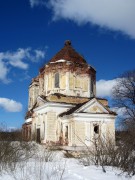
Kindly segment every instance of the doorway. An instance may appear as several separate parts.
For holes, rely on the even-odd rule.
[[[38,128],[37,131],[37,143],[38,143],[42,142],[40,140],[40,128]]]

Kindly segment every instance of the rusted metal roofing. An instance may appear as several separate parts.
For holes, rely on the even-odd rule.
[[[90,64],[89,66],[83,56],[78,53],[72,46],[71,43],[71,41],[67,40],[65,43],[64,47],[50,59],[50,61],[39,70],[40,74],[42,74],[46,73],[46,74],[51,72],[56,73],[58,70],[62,70],[63,72],[72,71],[70,72],[75,72],[79,74],[90,74],[94,76],[95,76],[96,71]]]
[[[55,62],[62,59],[73,62],[76,62],[81,64],[85,64],[87,63],[85,59],[77,52],[75,50],[72,46],[71,43],[72,42],[68,40],[64,42],[66,43],[65,44],[63,48],[48,62]]]

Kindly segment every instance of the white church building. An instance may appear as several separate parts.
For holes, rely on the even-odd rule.
[[[89,147],[93,138],[102,135],[107,138],[110,136],[115,142],[115,123],[116,113],[111,111],[108,105],[108,100],[96,97],[96,71],[91,65],[87,64],[86,60],[80,54],[76,52],[72,46],[69,40],[65,42],[65,43],[63,48],[46,64],[40,69],[39,74],[36,78],[33,78],[31,83],[29,87],[29,95],[28,112],[26,113],[25,122],[23,125],[23,136],[24,140],[34,140],[40,143],[74,147],[75,146],[84,146],[84,142]]]

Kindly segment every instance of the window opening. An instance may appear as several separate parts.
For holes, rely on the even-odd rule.
[[[38,128],[37,131],[37,143],[40,143],[40,128]]]
[[[65,145],[68,145],[68,126],[66,126],[65,129]]]
[[[55,88],[59,88],[59,73],[56,73],[55,76]]]
[[[65,132],[65,136],[68,140],[68,126],[66,126],[65,130],[66,128]]]
[[[99,134],[99,125],[95,125],[94,128],[94,132],[95,134]]]

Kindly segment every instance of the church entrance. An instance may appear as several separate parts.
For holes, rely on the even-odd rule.
[[[38,128],[37,131],[37,143],[38,143],[42,142],[40,140],[40,128]]]

